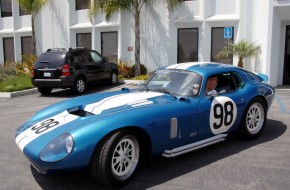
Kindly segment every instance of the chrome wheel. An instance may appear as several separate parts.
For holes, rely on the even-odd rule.
[[[128,135],[123,138],[117,145],[113,152],[112,161],[111,163],[113,175],[120,180],[124,180],[131,176],[131,175],[135,170],[137,166],[139,159],[139,144],[136,138]]]
[[[79,92],[83,92],[85,88],[85,84],[83,80],[81,79],[82,80],[78,80],[76,85],[78,93]]]
[[[117,76],[116,72],[112,72],[111,75],[111,82],[110,80],[111,84],[116,84],[118,80],[118,76]]]
[[[257,103],[252,104],[247,113],[246,120],[246,125],[248,132],[252,134],[256,134],[259,133],[262,128],[264,124],[264,117],[265,119],[264,113],[264,109],[262,105],[260,103],[256,102]]]

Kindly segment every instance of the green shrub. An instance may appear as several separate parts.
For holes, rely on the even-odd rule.
[[[32,67],[36,61],[37,57],[35,55],[31,54],[27,55],[22,55],[22,58],[23,62],[16,63],[16,70],[19,72],[27,75],[30,76],[32,71]]]
[[[0,82],[4,81],[5,80],[10,76],[12,76],[17,74],[17,71],[15,70],[16,68],[16,66],[14,62],[5,62],[4,64],[0,64]]]
[[[118,61],[119,74],[120,78],[130,78],[134,77],[134,71],[130,65],[129,67],[130,62],[126,62],[121,60]]]
[[[146,75],[147,73],[147,68],[142,64],[140,64],[141,75]],[[134,72],[135,74],[135,65],[132,65],[132,69]]]

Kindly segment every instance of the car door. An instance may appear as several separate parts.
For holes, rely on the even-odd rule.
[[[92,81],[97,79],[96,76],[96,75],[99,71],[100,70],[97,64],[94,64],[93,60],[89,51],[87,50],[80,50],[82,51],[77,51],[76,56],[77,54],[78,64],[81,65],[82,65],[82,67],[86,76],[87,81]]]
[[[240,79],[237,75],[237,73],[229,72],[217,74],[218,84],[216,88],[217,96],[212,96],[205,94],[199,103],[198,110],[198,135],[200,139],[208,138],[212,136],[224,133],[227,133],[234,129],[239,125],[242,115],[244,109],[246,105],[240,84],[241,83]]]
[[[110,71],[109,73],[110,69],[109,66],[102,56],[98,53],[94,51],[90,51],[90,53],[94,63],[98,68],[97,79],[105,79],[110,77]]]

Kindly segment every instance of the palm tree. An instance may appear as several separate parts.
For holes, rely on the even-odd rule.
[[[21,9],[30,14],[31,19],[32,31],[32,42],[33,54],[36,55],[36,46],[35,29],[35,20],[36,16],[38,13],[44,6],[48,1],[49,0],[17,0]]]
[[[253,42],[251,43],[247,41],[243,40],[241,40],[241,41],[235,44],[231,44],[230,43],[229,48],[225,48],[217,54],[216,58],[219,59],[223,59],[228,57],[229,56],[237,55],[239,59],[238,64],[239,67],[243,68],[243,59],[247,57],[254,56],[261,54],[261,46],[259,45],[257,45]]]
[[[133,15],[135,24],[135,55],[134,53],[135,61],[135,76],[137,76],[141,75],[140,64],[140,27],[141,11],[144,6],[145,5],[149,5],[160,1],[154,0],[101,0],[93,0],[93,1],[90,8],[89,14],[90,18],[95,15],[100,11],[104,12],[105,14],[105,18],[108,20],[112,14],[113,14],[120,11],[128,11]],[[179,6],[182,2],[182,0],[162,0],[167,3],[169,10],[172,11]]]

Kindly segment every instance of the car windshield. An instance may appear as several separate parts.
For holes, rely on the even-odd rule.
[[[151,91],[158,91],[171,94],[175,96],[189,96],[191,97],[198,96],[200,90],[202,78],[198,73],[189,71],[181,70],[176,70],[170,69],[172,70],[165,69],[167,70],[157,70],[150,79],[147,83],[146,88]]]

